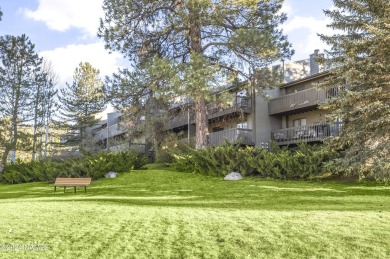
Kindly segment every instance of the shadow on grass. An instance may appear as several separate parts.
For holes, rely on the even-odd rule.
[[[250,178],[237,182],[222,181],[222,178],[182,173],[165,170],[140,170],[127,173],[120,174],[118,178],[93,181],[91,186],[87,188],[87,194],[82,188],[78,188],[76,193],[69,187],[65,193],[60,187],[55,194],[53,185],[45,183],[33,183],[13,185],[0,185],[0,202],[92,202],[101,204],[108,203],[120,204],[126,206],[151,206],[205,208],[236,209],[273,210],[367,210],[377,211],[390,210],[390,187],[360,184],[329,182],[314,182],[267,180],[256,178]]]

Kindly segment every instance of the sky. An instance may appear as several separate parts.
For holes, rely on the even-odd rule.
[[[73,72],[80,62],[88,62],[100,70],[102,76],[110,75],[120,67],[126,66],[126,62],[119,53],[110,53],[104,49],[104,42],[96,36],[99,25],[99,18],[104,16],[102,5],[103,0],[0,0],[0,4],[3,14],[2,21],[0,21],[0,35],[17,35],[26,34],[35,46],[38,54],[51,62],[55,71],[60,76],[60,84],[67,82],[71,83]],[[327,46],[318,38],[317,33],[332,34],[332,30],[325,26],[331,21],[323,15],[323,10],[333,7],[332,0],[285,0],[283,11],[287,13],[288,19],[282,27],[293,47],[295,54],[291,60],[306,59],[316,49],[323,50]]]

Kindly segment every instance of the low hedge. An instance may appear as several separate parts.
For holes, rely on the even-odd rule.
[[[21,183],[42,181],[47,182],[54,182],[56,177],[91,177],[95,179],[103,178],[106,173],[110,171],[120,172],[124,172],[136,169],[141,169],[147,162],[146,157],[137,154],[133,152],[121,152],[117,153],[101,153],[92,155],[88,155],[78,158],[71,158],[55,160],[45,160],[26,162],[19,162],[7,165],[1,176],[1,181],[5,183]]]
[[[324,171],[324,162],[329,160],[332,154],[318,147],[305,144],[301,144],[294,148],[287,149],[287,148],[282,149],[273,144],[270,150],[252,147],[242,147],[232,144],[226,143],[220,146],[207,148],[198,150],[190,149],[171,151],[172,161],[171,165],[178,171],[199,173],[205,175],[224,176],[233,171],[238,171],[245,176],[254,175],[265,177],[280,179],[308,179]]]

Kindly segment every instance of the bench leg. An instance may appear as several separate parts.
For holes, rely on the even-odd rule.
[[[66,186],[64,186],[64,194],[66,190]]]
[[[84,190],[86,194],[86,186],[84,186]]]
[[[76,193],[76,186],[74,186],[74,193]]]
[[[54,186],[54,192],[56,192],[56,186]]]

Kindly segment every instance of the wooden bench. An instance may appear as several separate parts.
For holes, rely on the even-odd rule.
[[[66,190],[66,187],[74,187],[74,191],[76,194],[76,187],[80,186],[84,187],[85,194],[86,192],[86,187],[90,185],[91,181],[91,178],[56,178],[54,185],[54,190],[56,193],[56,188],[57,186],[64,187],[64,194]]]

